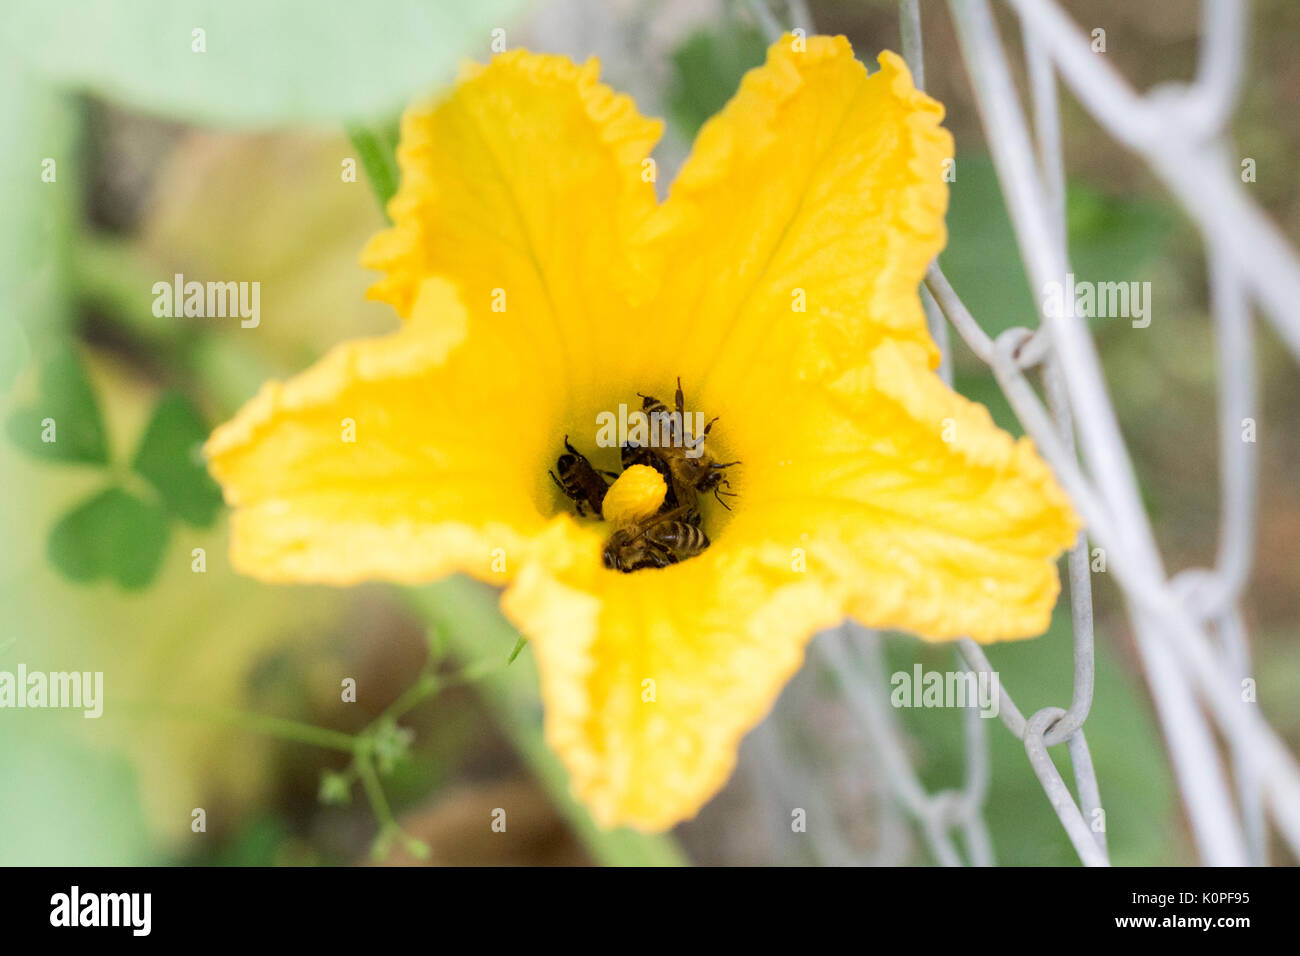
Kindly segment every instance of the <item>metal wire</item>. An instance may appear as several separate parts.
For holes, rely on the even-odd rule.
[[[935,262],[927,272],[921,300],[943,359],[938,373],[951,384],[948,324],[992,372],[1024,428],[1054,471],[1087,524],[1068,558],[1074,670],[1070,707],[1046,707],[1026,717],[1000,682],[1000,721],[1018,740],[1082,863],[1108,865],[1104,809],[1084,730],[1092,705],[1095,660],[1089,546],[1096,543],[1106,554],[1107,572],[1123,591],[1140,658],[1199,854],[1206,864],[1266,864],[1270,820],[1292,852],[1300,856],[1300,768],[1254,704],[1243,701],[1242,682],[1250,673],[1250,652],[1238,605],[1253,562],[1256,489],[1255,447],[1240,434],[1257,409],[1251,303],[1271,319],[1282,340],[1300,360],[1300,258],[1237,183],[1224,132],[1242,82],[1248,4],[1239,0],[1204,0],[1201,53],[1195,83],[1136,94],[1052,0],[1004,0],[1020,19],[1032,120],[1031,133],[987,0],[948,0],[984,130],[1030,282],[1036,290],[1065,277],[1068,267],[1064,168],[1057,88],[1062,80],[1105,131],[1149,163],[1204,234],[1219,367],[1220,537],[1215,568],[1166,573],[1089,330],[1082,318],[1043,314],[1038,329],[1012,328],[992,339],[968,310]],[[963,863],[954,834],[974,865],[992,865],[995,853],[983,819],[990,773],[986,725],[973,707],[964,712],[966,766],[961,788],[927,792],[909,761],[903,733],[886,700],[886,675],[879,636],[851,622],[815,642],[811,652],[838,678],[899,809],[912,820],[934,859],[945,866]],[[901,47],[918,87],[924,87],[923,35],[919,0],[899,0]],[[959,668],[992,675],[993,668],[978,643],[958,640]],[[1047,752],[1066,744],[1077,800]],[[780,29],[762,0],[750,5],[771,40]],[[786,8],[794,24],[814,32],[806,9]],[[1025,375],[1040,373],[1046,405]],[[1216,739],[1216,730],[1232,766],[1231,784]]]
[[[1033,120],[1031,136],[987,0],[948,0],[991,153],[1031,283],[1039,289],[1069,272],[1057,82],[1060,76],[1104,129],[1151,164],[1204,233],[1219,363],[1221,530],[1216,567],[1167,575],[1138,492],[1135,476],[1087,325],[1079,318],[1043,314],[1039,330],[1011,329],[992,339],[982,330],[936,264],[927,273],[925,303],[945,359],[940,373],[950,377],[945,328],[932,320],[944,316],[978,358],[990,366],[1016,414],[1062,482],[1089,526],[1068,557],[1075,679],[1069,708],[1047,707],[1026,718],[1003,687],[1000,720],[1025,746],[1026,756],[1082,863],[1105,866],[1108,856],[1100,791],[1083,731],[1092,705],[1094,645],[1088,539],[1106,550],[1108,569],[1124,592],[1140,655],[1201,859],[1208,864],[1265,863],[1270,818],[1291,850],[1300,854],[1300,774],[1294,758],[1240,689],[1251,668],[1248,643],[1238,607],[1254,549],[1256,469],[1254,444],[1241,438],[1243,423],[1254,418],[1256,396],[1251,301],[1259,305],[1300,359],[1300,259],[1235,181],[1224,132],[1241,84],[1247,4],[1233,0],[1206,0],[1203,9],[1203,46],[1195,83],[1136,95],[1052,0],[1005,0],[1020,18]],[[981,815],[988,791],[988,755],[978,714],[967,712],[967,774],[961,790],[926,793],[909,763],[887,705],[877,637],[851,625],[817,647],[845,681],[848,698],[889,770],[892,791],[941,864],[961,862],[950,835],[960,831],[972,863],[994,859]],[[918,86],[924,82],[920,12],[918,0],[899,0],[902,48]],[[1048,755],[1048,747],[1066,743],[1079,799],[1075,799]],[[980,646],[965,638],[957,647],[966,668],[977,673],[993,670]],[[1041,367],[1046,408],[1024,374]],[[1234,771],[1231,786],[1214,732],[1224,741]]]

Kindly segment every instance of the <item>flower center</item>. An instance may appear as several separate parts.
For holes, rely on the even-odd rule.
[[[654,397],[644,395],[636,431],[620,427],[621,473],[598,471],[581,451],[564,438],[565,453],[559,456],[550,475],[563,494],[572,501],[579,516],[600,516],[613,527],[602,553],[604,566],[624,573],[647,568],[662,568],[702,553],[711,544],[701,525],[698,495],[711,492],[725,508],[724,496],[732,496],[724,471],[740,462],[717,462],[708,452],[705,441],[715,421],[704,422],[697,412],[693,417],[684,411],[684,399],[679,379],[674,412]]]

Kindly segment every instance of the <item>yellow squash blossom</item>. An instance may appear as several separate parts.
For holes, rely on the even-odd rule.
[[[945,243],[943,167],[953,148],[940,105],[915,89],[904,63],[887,51],[870,75],[842,36],[778,41],[723,111],[705,125],[666,202],[657,202],[649,156],[662,127],[598,81],[598,65],[515,50],[467,72],[446,97],[405,114],[398,157],[403,178],[388,210],[395,225],[368,244],[362,263],[386,274],[371,290],[406,319],[390,336],[342,345],[292,382],[270,384],[208,442],[210,466],[233,510],[231,560],[239,570],[270,582],[430,581],[458,571],[504,586],[503,611],[531,642],[542,679],[546,738],[599,823],[660,830],[694,814],[730,775],[741,736],[761,719],[801,662],[809,636],[850,616],[872,627],[905,629],[929,639],[1005,640],[1043,633],[1060,586],[1054,561],[1078,528],[1068,502],[1030,443],[997,430],[986,410],[943,385],[917,293],[923,272]],[[680,376],[689,409],[717,419],[706,448],[718,460],[743,462],[727,470],[732,510],[699,495],[709,549],[666,569],[606,570],[601,559],[611,524],[578,516],[549,476],[567,435],[598,469],[618,470],[619,450],[596,447],[596,417],[646,394],[670,399]],[[635,514],[637,503],[620,494],[619,513]]]

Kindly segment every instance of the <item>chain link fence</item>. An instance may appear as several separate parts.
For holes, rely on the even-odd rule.
[[[1120,590],[1199,857],[1208,865],[1266,865],[1272,828],[1300,856],[1300,769],[1249,693],[1250,652],[1239,606],[1255,549],[1256,445],[1242,436],[1257,414],[1253,311],[1269,320],[1295,359],[1300,360],[1300,259],[1245,191],[1226,129],[1242,80],[1248,7],[1246,0],[1203,0],[1199,64],[1194,82],[1136,93],[1053,0],[1002,0],[1019,19],[1028,92],[1028,118],[988,0],[949,0],[948,8],[1031,289],[1044,289],[1070,274],[1058,86],[1064,84],[1108,136],[1143,160],[1178,200],[1203,236],[1217,353],[1220,526],[1215,567],[1166,572],[1085,318],[1041,309],[1038,329],[1014,328],[990,338],[935,263],[927,274],[922,298],[943,357],[940,373],[951,383],[948,326],[992,372],[1018,418],[1067,490],[1087,525],[1068,558],[1074,669],[1071,700],[1025,716],[1002,687],[999,718],[1018,741],[1082,864],[1109,865],[1105,814],[1084,731],[1095,685],[1090,547],[1099,547]],[[887,698],[888,677],[879,636],[849,623],[815,642],[811,655],[836,674],[896,805],[912,820],[934,859],[946,865],[995,863],[995,853],[983,816],[989,789],[988,730],[975,707],[964,708],[965,773],[960,787],[928,793],[908,759],[901,730]],[[901,47],[918,86],[924,86],[923,30],[919,0],[900,0]],[[979,644],[957,641],[958,670],[993,673]],[[1063,743],[1075,781],[1072,793],[1048,752]],[[777,19],[761,0],[750,4],[768,36],[779,33]],[[814,32],[806,6],[793,2],[786,8],[792,26]]]

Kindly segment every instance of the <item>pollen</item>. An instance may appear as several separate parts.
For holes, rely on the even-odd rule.
[[[667,492],[667,486],[663,477],[655,468],[644,465],[631,465],[620,474],[606,493],[602,506],[603,518],[617,527],[623,527],[645,519],[657,513],[664,502]]]

